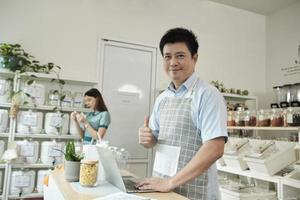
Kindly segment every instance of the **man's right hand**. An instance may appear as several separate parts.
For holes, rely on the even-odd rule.
[[[144,120],[144,126],[140,128],[139,129],[139,143],[144,146],[144,147],[149,148],[153,147],[156,143],[156,138],[153,136],[152,131],[149,127],[149,118],[147,115]]]

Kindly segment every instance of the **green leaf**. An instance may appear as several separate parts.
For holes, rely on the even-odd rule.
[[[26,93],[24,94],[28,97],[30,97],[32,96],[28,93]]]
[[[65,83],[65,81],[60,79],[59,82],[60,84],[64,85]]]
[[[35,81],[32,79],[26,82],[28,83],[26,84],[30,85]]]
[[[30,77],[37,78],[37,76],[33,74],[31,74]]]

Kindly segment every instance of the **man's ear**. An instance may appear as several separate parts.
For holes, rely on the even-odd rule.
[[[198,59],[198,55],[199,54],[195,53],[192,58],[194,61],[196,63]]]

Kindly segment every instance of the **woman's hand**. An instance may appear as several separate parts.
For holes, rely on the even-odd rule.
[[[73,111],[70,116],[72,118],[70,119],[76,120],[76,115],[78,114],[77,111]]]
[[[86,123],[86,119],[85,116],[78,113],[77,112],[76,118],[79,123],[83,123],[84,125]]]

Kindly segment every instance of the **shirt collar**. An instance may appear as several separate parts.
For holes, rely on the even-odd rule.
[[[186,90],[190,90],[193,86],[194,82],[196,81],[197,77],[194,71],[191,76],[177,89],[179,90],[176,90],[174,85],[173,82],[170,83],[168,87],[168,89],[176,93],[177,92],[182,90],[183,87]]]

